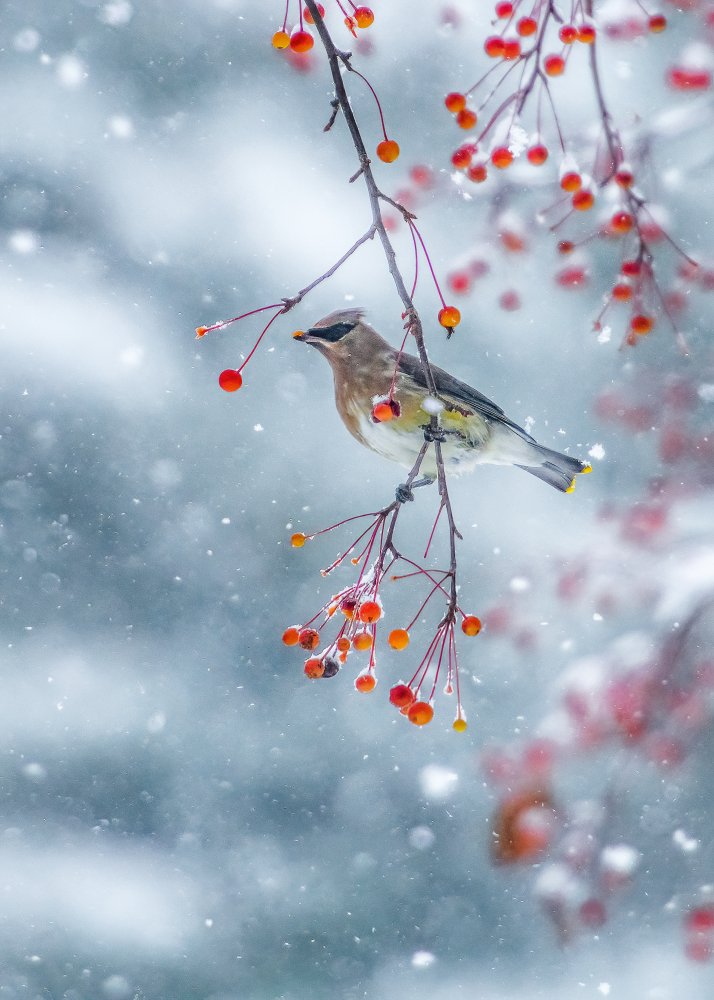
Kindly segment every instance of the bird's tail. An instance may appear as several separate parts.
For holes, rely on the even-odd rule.
[[[572,492],[575,487],[575,475],[592,472],[592,466],[578,459],[538,445],[535,450],[541,460],[539,465],[531,465],[519,464],[518,467],[526,471],[562,492]]]

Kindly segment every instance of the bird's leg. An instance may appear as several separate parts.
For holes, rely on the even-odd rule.
[[[424,439],[429,443],[437,441],[442,442],[446,439],[446,431],[436,424],[429,424],[424,426]]]
[[[409,484],[401,484],[397,487],[395,496],[398,503],[403,503],[414,500],[413,490],[419,487],[430,485],[434,482],[434,478],[424,477]]]

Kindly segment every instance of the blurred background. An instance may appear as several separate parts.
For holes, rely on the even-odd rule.
[[[620,259],[609,241],[593,247],[576,288],[562,286],[553,235],[535,217],[551,203],[554,172],[537,179],[517,161],[508,180],[473,187],[453,178],[449,158],[460,138],[442,104],[446,91],[467,88],[487,69],[481,47],[492,13],[456,5],[375,4],[375,25],[355,49],[355,62],[375,86],[402,157],[374,169],[385,192],[411,198],[436,270],[455,298],[453,274],[468,269],[470,295],[457,298],[463,322],[448,344],[434,319],[439,303],[423,269],[417,293],[432,357],[494,399],[545,444],[591,459],[596,471],[567,498],[513,469],[486,467],[452,486],[460,548],[461,604],[486,622],[483,636],[461,643],[462,692],[470,729],[452,732],[453,706],[442,695],[429,728],[410,727],[387,702],[388,686],[412,674],[418,649],[382,656],[373,695],[354,691],[352,662],[333,681],[307,683],[300,658],[279,641],[285,626],[309,619],[350,574],[325,582],[319,573],[352,537],[336,533],[295,551],[288,538],[389,503],[401,473],[351,440],[334,413],[330,372],[319,355],[291,341],[291,333],[346,305],[359,305],[393,344],[401,337],[401,308],[378,245],[370,243],[272,329],[244,373],[241,392],[221,393],[216,375],[245,357],[263,326],[258,316],[196,341],[193,328],[291,296],[333,264],[371,224],[343,121],[327,132],[332,86],[320,52],[297,62],[269,46],[284,10],[237,0],[4,1],[0,21],[3,124],[0,134],[0,554],[3,681],[0,852],[0,996],[72,1000],[406,998],[708,998],[714,989],[706,915],[714,892],[710,707],[714,584],[711,304],[703,287],[686,288],[686,358],[664,320],[637,350],[619,350],[624,314],[596,333],[591,326]],[[711,242],[711,108],[708,96],[669,94],[662,71],[699,29],[698,13],[668,8],[670,35],[611,45],[603,55],[609,100],[624,128],[648,131],[649,178],[673,238],[704,262]],[[537,849],[494,860],[493,835],[519,790],[549,814]],[[564,127],[593,128],[584,57],[557,93]],[[426,489],[400,520],[400,545],[419,560],[436,510]],[[350,94],[369,149],[381,138],[373,99],[359,80],[349,79]],[[390,628],[412,616],[423,596],[397,583],[385,602]],[[411,237],[397,224],[394,241],[407,279],[412,277]],[[663,242],[662,282],[673,288],[680,259]],[[509,226],[527,245],[514,253]]]

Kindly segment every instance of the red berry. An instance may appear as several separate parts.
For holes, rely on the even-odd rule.
[[[702,90],[707,89],[711,86],[712,80],[712,75],[708,70],[700,69],[687,69],[680,67],[673,67],[666,73],[666,81],[668,85],[674,89],[681,90]]]
[[[388,642],[391,647],[396,650],[402,650],[406,648],[409,643],[410,639],[408,631],[404,629],[394,629],[389,633]]]
[[[498,2],[495,6],[495,13],[497,18],[502,19],[506,19],[510,18],[513,12],[513,3],[509,2]]]
[[[652,329],[654,325],[654,319],[651,317],[644,314],[636,314],[632,316],[630,323],[630,328],[633,333],[639,336],[643,336],[649,333]]]
[[[320,658],[309,658],[304,665],[304,674],[310,679],[317,679],[323,676],[325,672],[325,664]]]
[[[513,155],[506,146],[499,146],[494,148],[491,154],[491,161],[493,165],[500,169],[504,169],[511,165],[513,161]]]
[[[358,26],[363,29],[371,26],[374,21],[374,13],[369,7],[363,6],[355,8],[353,16]]]
[[[564,268],[557,272],[555,276],[556,281],[562,288],[578,288],[586,284],[588,276],[585,268],[581,266],[574,265]]]
[[[314,24],[314,20],[311,13],[306,6],[303,11],[303,17],[306,22],[310,24]],[[321,18],[324,18],[325,14],[325,8],[321,3],[317,3],[316,5]]]
[[[400,404],[395,399],[388,399],[377,402],[374,406],[371,415],[373,422],[377,423],[389,421],[400,416],[401,410]]]
[[[562,75],[565,69],[565,60],[559,55],[553,55],[555,54],[546,56],[543,63],[543,67],[546,74],[550,76],[557,76]]]
[[[631,277],[639,276],[641,272],[641,263],[636,260],[625,260],[621,266],[621,272],[625,275]]]
[[[625,211],[617,211],[612,217],[610,221],[610,227],[613,232],[620,234],[624,234],[628,232],[632,229],[634,222],[633,216],[629,213]]]
[[[606,922],[606,911],[602,902],[594,897],[585,901],[580,905],[578,913],[581,922],[584,926],[594,928],[600,927]]]
[[[298,640],[301,647],[307,650],[314,650],[319,644],[319,633],[315,630],[311,628],[305,628],[299,631]]]
[[[526,155],[529,162],[533,165],[539,166],[546,162],[548,155],[547,147],[541,143],[537,143],[528,148]]]
[[[454,306],[445,306],[438,312],[438,322],[444,327],[448,329],[456,326],[460,323],[461,315],[459,310]]]
[[[572,44],[577,39],[578,33],[577,29],[572,25],[563,25],[559,31],[559,39],[565,44]]]
[[[586,211],[593,207],[595,198],[594,193],[588,188],[581,188],[579,190],[575,191],[571,199],[573,208],[579,211]]]
[[[521,43],[516,39],[504,39],[503,58],[504,60],[511,61],[518,59],[521,54]]]
[[[688,912],[685,916],[684,922],[687,932],[692,933],[714,933],[714,906],[698,906]]]
[[[523,37],[531,36],[536,33],[538,26],[537,21],[531,17],[521,17],[517,23],[516,27],[517,33]]]
[[[465,271],[453,272],[447,275],[447,283],[450,290],[455,294],[463,295],[469,293],[471,286],[471,277],[469,273]]]
[[[486,180],[487,176],[487,167],[483,162],[472,165],[467,171],[467,175],[470,180],[476,183],[480,183]]]
[[[507,290],[500,295],[499,300],[499,306],[505,311],[516,311],[521,308],[521,302],[520,297],[516,291],[512,290]]]
[[[461,624],[461,628],[465,635],[472,637],[478,635],[482,628],[482,624],[479,618],[473,615],[466,615]]]
[[[484,43],[484,49],[487,55],[493,58],[501,58],[503,55],[505,46],[505,42],[503,38],[499,36],[489,36]]]
[[[665,30],[667,26],[667,20],[665,16],[657,13],[649,18],[648,26],[650,33],[659,33]]]
[[[394,162],[398,157],[400,152],[400,148],[396,141],[387,139],[380,142],[377,147],[376,152],[379,159],[386,163]]]
[[[618,282],[613,287],[611,294],[613,299],[619,301],[628,301],[632,296],[632,288],[630,285],[623,282]]]
[[[432,707],[429,703],[421,701],[414,701],[409,707],[407,713],[407,717],[409,721],[418,726],[422,726],[429,723],[433,717],[434,712]]]
[[[415,695],[407,685],[401,683],[394,686],[390,689],[389,698],[390,702],[396,707],[401,709],[410,706],[415,700]]]
[[[465,130],[472,129],[477,123],[477,115],[472,109],[464,108],[456,114],[456,121],[459,127]]]
[[[226,369],[220,373],[218,381],[221,388],[227,392],[234,392],[241,388],[243,380],[239,371],[231,369]]]
[[[452,164],[455,168],[464,170],[470,166],[476,148],[474,144],[466,144],[455,150],[451,157]]]
[[[378,621],[382,615],[382,610],[379,604],[373,600],[367,600],[360,605],[358,613],[359,620],[366,624],[372,624]]]
[[[560,241],[557,247],[558,253],[563,255],[567,255],[574,251],[576,245],[571,241]]]
[[[580,173],[575,170],[568,170],[561,174],[560,185],[563,190],[569,192],[573,192],[579,190],[582,185],[582,179]]]
[[[376,685],[376,679],[373,673],[367,672],[357,676],[354,682],[355,689],[362,693],[367,693],[373,690]]]
[[[578,28],[577,35],[578,41],[584,44],[594,44],[596,37],[596,31],[595,26],[589,23],[584,23]]]
[[[299,641],[299,629],[295,625],[285,630],[282,636],[282,642],[287,646],[297,645]]]
[[[464,94],[457,92],[450,92],[446,97],[444,101],[447,110],[455,114],[464,109],[466,105],[466,97]]]
[[[290,39],[290,46],[291,50],[297,53],[305,53],[311,50],[314,44],[314,40],[311,34],[304,30],[297,29],[292,32]]]
[[[631,169],[622,163],[615,173],[614,178],[616,183],[621,187],[628,190],[634,182],[634,175]]]

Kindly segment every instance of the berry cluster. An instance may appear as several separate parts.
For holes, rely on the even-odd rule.
[[[459,619],[462,633],[470,637],[478,635],[482,626],[478,617],[463,612],[448,588],[453,579],[452,570],[427,570],[401,554],[394,546],[393,535],[401,505],[395,502],[376,514],[359,515],[310,535],[298,532],[291,536],[292,547],[302,548],[308,540],[362,518],[370,518],[370,523],[349,546],[322,574],[328,576],[348,559],[358,570],[357,580],[331,597],[307,623],[288,627],[281,638],[286,646],[298,646],[311,654],[304,663],[304,673],[310,680],[335,676],[352,653],[368,653],[367,665],[355,678],[354,687],[361,693],[372,691],[376,685],[378,627],[384,615],[382,593],[384,582],[419,577],[430,585],[427,595],[408,624],[391,630],[385,639],[390,650],[401,652],[409,646],[412,632],[432,598],[439,594],[447,598],[447,609],[411,678],[406,682],[401,681],[390,689],[389,700],[413,725],[422,726],[430,722],[434,714],[433,702],[440,677],[446,672],[445,694],[456,694],[457,705],[453,727],[458,733],[468,728],[461,701],[454,625]],[[400,561],[410,570],[401,576],[390,573]],[[318,651],[325,628],[332,632],[332,638]]]
[[[291,1],[287,0],[282,27],[273,34],[271,41],[274,48],[279,50],[290,49],[293,53],[303,54],[309,52],[313,48],[314,42],[313,35],[304,27],[305,23],[314,25],[314,18],[308,7],[303,8],[302,3],[298,0],[298,20],[292,29],[288,32],[288,23]],[[347,1],[352,10],[348,11],[339,0],[334,0],[344,17],[344,23],[352,35],[356,36],[358,29],[366,29],[374,23],[374,14],[370,7],[355,5],[351,0]],[[322,3],[317,3],[316,7],[321,19],[325,17],[325,8]]]
[[[622,142],[606,106],[597,63],[596,46],[600,30],[592,17],[592,4],[573,0],[569,10],[552,0],[525,11],[519,2],[496,2],[494,13],[501,30],[485,39],[484,52],[495,64],[468,90],[448,93],[444,104],[462,128],[470,129],[483,122],[476,139],[460,144],[451,155],[451,165],[468,180],[479,185],[487,180],[491,171],[504,172],[521,156],[536,169],[557,158],[558,200],[545,212],[557,212],[560,216],[549,228],[558,233],[569,220],[592,211],[601,199],[607,206],[605,217],[580,239],[560,239],[559,252],[569,253],[596,237],[623,241],[622,269],[607,298],[606,308],[615,303],[629,302],[630,314],[624,342],[632,346],[653,328],[657,311],[666,313],[681,341],[674,316],[668,311],[656,279],[651,245],[663,239],[676,246],[659,223],[656,208],[649,205],[638,186],[635,168],[626,160]],[[582,170],[571,150],[575,144],[566,140],[557,114],[553,80],[565,74],[578,46],[586,50],[593,93],[601,118],[601,136],[593,145],[591,171]],[[668,81],[679,89],[694,89],[708,84],[697,75],[705,71],[686,62],[669,70]],[[573,263],[555,275],[562,287],[581,287],[588,273],[583,263]],[[655,35],[667,28],[666,17],[657,13],[646,13],[647,30]],[[543,108],[549,108],[559,157],[553,156],[552,143],[544,138],[546,123]],[[501,300],[502,309],[518,308],[521,300],[512,292]],[[464,280],[460,292],[467,293],[471,283]],[[602,312],[594,327],[601,331]]]

